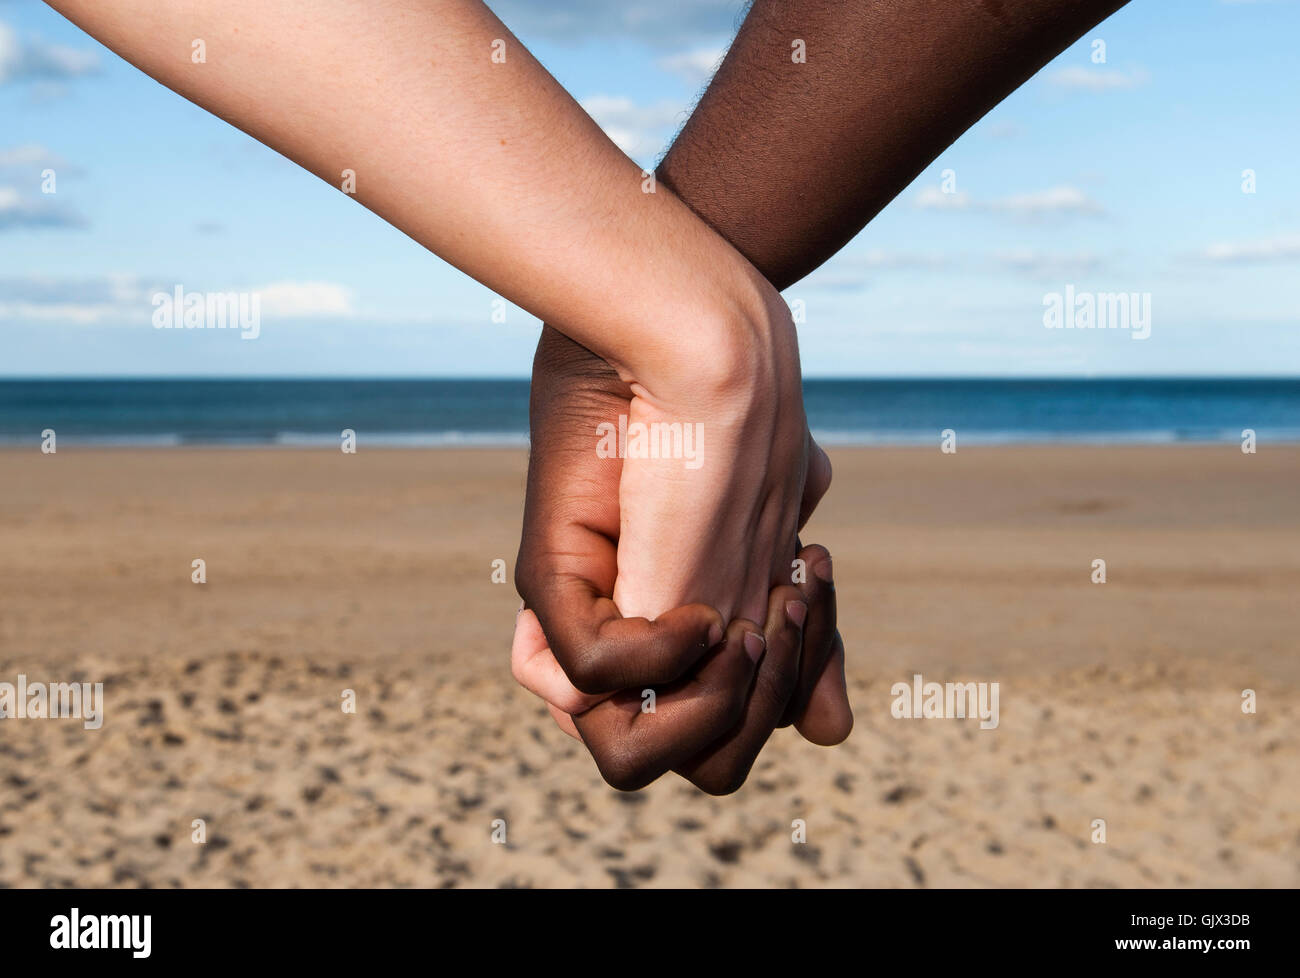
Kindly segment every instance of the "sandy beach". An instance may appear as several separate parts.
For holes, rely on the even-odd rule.
[[[672,775],[633,795],[606,788],[589,758],[510,677],[507,650],[518,600],[511,583],[492,583],[493,560],[515,565],[526,463],[524,451],[215,449],[93,450],[60,444],[58,453],[0,451],[0,681],[104,682],[104,726],[88,731],[77,719],[0,719],[0,886],[456,886],[1096,887],[1300,885],[1300,447],[1172,446],[832,450],[837,480],[804,537],[833,552],[856,728],[846,745],[825,750],[779,730],[739,794],[712,799]],[[895,719],[890,688],[920,672],[926,680],[1000,683],[1000,725],[986,731],[973,719]],[[194,559],[206,561],[206,584],[191,582]],[[1091,582],[1096,558],[1106,560],[1107,583]],[[1254,690],[1258,712],[1242,713],[1245,689]],[[807,843],[791,842],[794,821],[805,822]],[[496,819],[505,820],[506,844],[492,840]],[[193,842],[194,819],[204,820],[206,842]],[[340,708],[347,689],[355,693],[356,713]]]

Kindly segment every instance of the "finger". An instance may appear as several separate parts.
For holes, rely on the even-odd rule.
[[[511,667],[514,678],[524,687],[567,715],[585,711],[605,697],[583,694],[571,684],[552,653],[536,616],[530,609],[522,609],[517,617],[511,652]]]
[[[582,739],[580,734],[577,729],[571,716],[553,705],[548,703],[548,709],[557,726],[565,733],[582,743]]]
[[[829,488],[832,480],[832,468],[830,460],[825,451],[810,436],[808,467],[797,528],[802,529]]]
[[[800,549],[798,559],[804,571],[795,582],[809,608],[809,615],[804,629],[799,682],[779,726],[788,726],[803,713],[813,689],[830,657],[837,627],[837,608],[831,555],[825,547],[814,544]]]
[[[745,704],[739,724],[725,736],[710,743],[705,750],[673,768],[708,794],[720,795],[734,792],[744,783],[756,758],[780,720],[797,685],[802,631],[808,609],[799,590],[793,586],[781,585],[770,591],[766,629],[767,651],[759,668],[752,692]]]
[[[725,626],[720,614],[708,605],[692,604],[676,608],[655,619],[623,618],[612,599],[583,577],[552,575],[546,587],[522,586],[521,593],[536,614],[549,641],[551,651],[571,683],[583,693],[598,694],[634,687],[663,685],[681,677],[721,640]]]
[[[854,719],[848,698],[845,674],[845,648],[837,631],[833,641],[832,654],[816,683],[803,713],[795,722],[796,728],[805,739],[820,746],[833,746],[844,741],[852,731]]]
[[[638,688],[621,692],[574,718],[576,728],[595,759],[602,776],[613,788],[636,791],[730,731],[741,719],[759,663],[766,657],[762,631],[754,623],[738,619],[728,627],[723,641],[691,676],[656,691],[652,702]],[[653,702],[653,711],[645,710],[646,703]]]

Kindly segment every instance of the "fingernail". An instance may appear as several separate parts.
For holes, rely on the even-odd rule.
[[[760,660],[765,650],[765,640],[762,635],[755,632],[747,632],[744,637],[743,641],[745,650],[751,659],[756,663]]]
[[[516,620],[520,616],[525,609],[526,605],[526,601],[521,601],[520,605],[516,613]]]
[[[807,615],[808,607],[806,603],[796,600],[786,601],[785,607],[787,615],[791,622],[798,628],[802,628]]]
[[[826,583],[833,583],[833,565],[831,557],[829,555],[814,566],[814,573],[820,580]]]
[[[718,645],[721,641],[723,636],[723,628],[721,624],[714,622],[710,628],[708,636],[708,648],[712,649]]]

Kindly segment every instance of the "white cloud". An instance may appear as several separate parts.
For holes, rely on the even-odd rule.
[[[1195,255],[1200,260],[1224,264],[1254,264],[1300,260],[1300,234],[1285,234],[1268,238],[1236,242],[1222,242],[1209,245]]]
[[[601,127],[610,139],[632,158],[639,159],[657,153],[685,115],[685,109],[676,102],[665,100],[643,106],[624,96],[596,95],[581,101],[581,106]]]
[[[1048,82],[1057,87],[1072,91],[1105,92],[1127,90],[1139,87],[1149,81],[1149,75],[1144,69],[1138,68],[1127,71],[1102,67],[1069,66],[1058,70],[1048,76]]]
[[[712,46],[682,52],[660,58],[657,63],[660,68],[680,78],[692,86],[699,86],[709,81],[726,53],[726,47]]]
[[[923,209],[948,210],[966,210],[972,206],[972,199],[965,191],[959,192],[945,193],[939,187],[927,186],[922,189],[915,201],[916,206]]]
[[[160,279],[147,280],[134,275],[107,275],[87,278],[57,278],[46,276],[20,276],[0,278],[0,321],[54,322],[80,325],[102,323],[148,323],[154,309],[152,298],[157,292],[172,293],[177,283]],[[251,288],[241,286],[211,288],[210,292],[258,294],[262,316],[278,319],[347,319],[355,315],[352,290],[335,283],[282,280]],[[205,291],[188,282],[182,286],[188,293]]]
[[[1037,218],[1054,214],[1102,214],[1101,206],[1080,189],[1069,186],[1059,186],[1040,191],[1018,194],[994,200],[988,205],[992,210],[1003,212],[1022,217]]]
[[[834,260],[836,267],[856,267],[866,270],[909,270],[913,269],[932,270],[947,267],[952,263],[952,257],[934,253],[898,252],[874,248],[861,252],[838,257]]]
[[[987,200],[978,200],[963,192],[948,194],[933,186],[926,186],[920,191],[914,201],[916,207],[924,209],[984,212],[1008,216],[1020,220],[1037,220],[1081,215],[1098,216],[1104,213],[1102,206],[1080,189],[1070,186],[1061,186]]]
[[[16,170],[39,171],[46,168],[69,169],[69,165],[66,160],[42,146],[34,144],[27,144],[6,149],[0,148],[0,170]]]
[[[30,81],[47,82],[80,77],[95,73],[100,68],[99,55],[93,51],[46,43],[35,37],[24,42],[9,25],[0,21],[0,84],[12,81]]]
[[[1107,263],[1101,256],[1091,253],[1059,254],[1024,248],[999,253],[994,256],[995,262],[1002,268],[1033,278],[1050,279],[1094,273],[1105,268]]]
[[[15,321],[64,323],[83,325],[115,320],[122,321],[147,316],[151,310],[150,297],[154,291],[170,289],[170,285],[149,283],[131,275],[107,275],[77,278],[59,278],[41,275],[0,277],[0,322]]]
[[[86,221],[80,215],[58,203],[53,197],[36,193],[23,193],[13,186],[0,186],[0,233],[21,228],[78,228],[86,226]]]
[[[351,290],[335,283],[279,281],[246,291],[260,295],[261,309],[265,315],[281,318],[333,317],[348,317],[354,314]]]
[[[1065,276],[1078,276],[1104,270],[1108,264],[1106,258],[1093,253],[1054,253],[1031,248],[1013,249],[990,254],[885,251],[877,248],[862,252],[838,255],[796,288],[838,291],[866,288],[871,273],[911,273],[952,275],[973,274],[987,277],[990,273],[1007,272],[1035,279],[1053,279]]]

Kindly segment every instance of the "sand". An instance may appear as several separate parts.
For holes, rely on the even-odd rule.
[[[739,794],[713,799],[672,775],[633,795],[606,788],[581,746],[554,729],[541,704],[511,681],[507,650],[518,597],[491,577],[495,558],[514,568],[526,460],[522,451],[92,450],[62,444],[58,453],[0,451],[0,680],[105,682],[104,727],[87,731],[78,720],[0,719],[0,886],[781,886],[1295,886],[1300,884],[1300,749],[1296,741],[1300,666],[1300,448],[1079,447],[835,450],[836,483],[805,537],[833,550],[857,729],[845,745],[826,750],[779,731]],[[920,672],[926,680],[1000,683],[1000,726],[983,731],[976,720],[893,718],[891,686]],[[1107,583],[1091,583],[1093,559],[1107,560]],[[191,583],[193,559],[206,560],[207,584]],[[1257,713],[1242,713],[1242,690],[1256,691]],[[493,842],[493,820],[505,819],[506,844]],[[345,689],[356,693],[356,713],[340,709]],[[806,843],[791,841],[794,821],[806,823]],[[1105,819],[1106,842],[1095,841],[1094,819]]]

